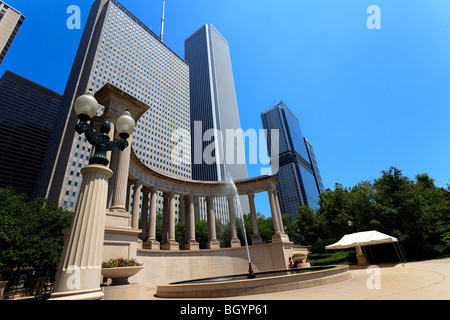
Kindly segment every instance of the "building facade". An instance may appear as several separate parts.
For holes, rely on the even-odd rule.
[[[0,187],[11,187],[19,193],[24,193],[31,199],[38,177],[43,161],[45,152],[58,112],[62,97],[63,96],[7,70],[0,80],[0,134],[2,138],[2,149],[0,153]]]
[[[314,174],[319,191],[319,193],[324,193],[325,189],[320,171],[316,157],[313,146],[312,145],[306,138],[304,138],[309,157],[314,173]]]
[[[190,131],[189,94],[189,68],[187,63],[170,48],[151,30],[140,21],[116,0],[96,0],[92,6],[66,87],[56,128],[53,132],[52,141],[46,153],[46,164],[41,171],[40,184],[36,192],[58,201],[62,205],[70,210],[74,208],[78,194],[81,181],[80,172],[81,168],[87,165],[92,148],[85,139],[75,133],[74,128],[78,120],[73,109],[76,98],[90,89],[95,93],[108,82],[150,106],[149,110],[138,122],[132,138],[132,148],[140,160],[148,167],[166,175],[191,180],[191,169],[190,158],[182,163],[172,161],[171,156],[172,150],[181,143],[183,148],[190,151],[190,140],[181,142],[174,139],[177,131]],[[160,209],[164,201],[160,196],[158,203]],[[103,107],[99,106],[98,115],[102,114]]]
[[[245,158],[243,150],[243,140],[239,115],[229,45],[222,35],[211,24],[205,24],[185,40],[185,59],[189,64],[190,68],[191,116],[192,174],[193,180],[208,181],[221,181],[245,179],[248,177]],[[229,218],[226,200],[215,202],[216,211],[223,221]],[[241,197],[242,212],[245,214],[249,212],[248,199]],[[226,157],[232,151],[235,157]]]
[[[278,157],[279,168],[275,176],[282,181],[277,187],[279,195],[281,212],[283,214],[291,214],[295,219],[298,209],[302,206],[307,205],[313,209],[319,209],[318,200],[319,202],[320,185],[317,181],[315,171],[320,175],[316,159],[312,160],[310,155],[315,153],[308,151],[306,143],[301,130],[299,122],[283,102],[281,102],[271,109],[264,112],[261,116],[264,129],[268,130],[267,139],[267,146],[270,154],[272,143],[279,143],[279,155],[268,155],[272,158],[274,156]],[[271,130],[279,130],[279,141],[271,141]]]
[[[0,0],[0,64],[1,64],[14,39],[18,32],[25,18],[20,12],[6,4],[6,3]]]

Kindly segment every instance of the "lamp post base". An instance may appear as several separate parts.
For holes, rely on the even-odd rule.
[[[63,251],[56,278],[54,291],[52,298],[63,300],[86,300],[101,299],[103,295],[100,285],[101,281],[101,270],[103,254],[103,246],[105,231],[106,205],[108,190],[108,181],[113,173],[109,168],[101,165],[89,165],[81,170],[83,177],[80,193],[74,213],[74,216],[70,232],[65,241]]]

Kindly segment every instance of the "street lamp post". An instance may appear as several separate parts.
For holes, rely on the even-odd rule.
[[[116,122],[115,127],[121,139],[114,141],[110,141],[109,133],[111,129],[111,122],[105,121],[102,125],[98,134],[88,123],[98,110],[98,103],[92,92],[88,92],[75,100],[75,111],[80,121],[74,129],[80,134],[84,134],[86,138],[95,148],[94,154],[89,161],[89,165],[81,170],[83,178],[70,232],[65,242],[61,260],[59,265],[53,293],[51,298],[57,300],[87,300],[102,299],[104,295],[100,286],[101,280],[101,271],[105,225],[106,207],[108,191],[108,181],[113,173],[108,167],[107,152],[118,148],[123,151],[129,146],[127,140],[133,132],[135,127],[135,122],[127,110]]]

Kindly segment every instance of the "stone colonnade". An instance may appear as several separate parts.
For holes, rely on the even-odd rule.
[[[131,187],[134,187],[131,222],[131,228],[135,230],[139,230],[138,220],[141,216],[141,226],[142,230],[141,237],[144,241],[143,248],[153,250],[179,250],[180,246],[175,240],[175,199],[176,195],[181,195],[184,199],[185,227],[185,241],[182,245],[182,250],[190,250],[194,251],[199,250],[199,245],[196,240],[195,229],[195,217],[199,215],[199,206],[195,206],[195,202],[198,203],[200,196],[188,194],[177,194],[171,192],[157,190],[155,187],[146,186],[140,181],[135,181],[129,184],[127,198],[129,198],[131,193]],[[286,237],[281,216],[278,200],[277,191],[271,189],[267,191],[269,197],[275,234],[273,236],[273,241],[283,241]],[[215,220],[215,215],[213,203],[214,197],[223,197],[223,195],[210,195],[204,197],[206,204],[208,227],[208,249],[219,249],[220,245],[216,237]],[[241,243],[237,234],[235,196],[231,195],[227,195],[228,206],[229,210],[229,218],[231,233],[231,247],[240,247]],[[253,237],[251,245],[263,244],[260,236],[255,203],[255,193],[249,193],[248,196],[250,207],[250,213]],[[163,224],[162,243],[158,242],[156,238],[156,223],[158,191],[163,194]]]
[[[219,248],[215,232],[215,216],[213,204],[214,197],[227,197],[230,210],[230,219],[232,226],[232,246],[240,246],[236,233],[236,222],[234,212],[234,194],[230,194],[229,185],[225,182],[206,182],[178,179],[161,174],[145,166],[132,151],[131,138],[128,138],[129,147],[122,151],[117,149],[108,154],[109,167],[90,165],[82,170],[83,175],[82,194],[77,202],[74,223],[67,231],[60,265],[59,266],[53,299],[99,299],[103,297],[101,282],[101,262],[106,259],[120,257],[136,257],[139,245],[138,236],[143,233],[148,239],[143,245],[145,251],[151,252],[163,250],[178,251],[180,246],[175,239],[175,196],[183,196],[185,200],[186,239],[182,249],[189,251],[200,250],[195,238],[196,198],[206,197],[209,241],[208,248],[213,249]],[[272,238],[273,242],[280,242],[283,247],[290,244],[289,239],[284,233],[276,190],[276,186],[280,181],[271,176],[235,181],[239,195],[248,195],[250,202],[252,226],[254,236],[253,245],[261,243],[254,200],[254,193],[268,192],[275,233]],[[107,84],[95,94],[95,98],[104,108],[103,116],[91,118],[92,127],[107,120],[111,123],[110,139],[119,139],[114,131],[117,119],[127,110],[137,122],[150,107],[111,84]],[[157,192],[162,192],[164,196],[163,225],[162,244],[156,240],[156,228]],[[130,217],[129,209],[128,184],[131,180],[134,186],[134,195],[132,213]],[[285,258],[284,251],[277,255],[277,261]],[[73,278],[79,275],[81,282],[74,285]],[[139,229],[139,218],[140,214],[143,222],[143,230]],[[135,288],[142,295],[143,284]],[[146,229],[147,220],[151,228]],[[141,194],[143,201],[141,205]]]
[[[111,151],[109,168],[115,173],[109,181],[108,191],[106,227],[112,229],[126,229],[144,239],[143,248],[153,250],[168,250],[175,251],[181,249],[175,238],[175,197],[180,196],[184,197],[185,227],[185,243],[181,245],[183,250],[200,250],[195,237],[195,217],[199,217],[199,206],[195,204],[201,197],[205,198],[207,208],[208,234],[208,249],[219,249],[220,245],[216,238],[215,217],[213,202],[215,197],[225,197],[228,201],[232,240],[230,246],[240,248],[241,244],[237,236],[234,194],[230,194],[229,182],[210,182],[186,180],[167,176],[148,168],[140,161],[132,150],[130,137],[129,142],[130,146],[123,151],[117,150]],[[255,193],[266,192],[268,193],[274,229],[273,242],[290,242],[284,230],[277,193],[276,186],[280,181],[272,176],[265,176],[235,182],[239,195],[248,195],[253,234],[252,245],[263,244],[259,232],[255,202]],[[100,123],[108,119],[113,128],[116,120],[120,117],[124,109],[130,110],[136,121],[148,110],[148,106],[130,96],[122,94],[121,90],[108,84],[95,95],[99,103],[105,106],[104,114],[96,120]],[[158,191],[163,194],[163,230],[161,244],[156,240],[156,220]],[[129,215],[130,201],[130,186],[134,187],[132,211],[131,220]],[[139,217],[141,217],[142,230],[139,229]],[[147,230],[147,221],[149,226]]]

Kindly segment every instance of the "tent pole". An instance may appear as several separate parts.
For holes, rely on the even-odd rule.
[[[405,264],[407,263],[406,254],[405,254],[401,244],[400,242],[397,242],[397,245],[400,250],[401,253],[405,262]]]
[[[372,258],[374,266],[375,264],[376,266],[376,262],[374,258],[372,252],[370,244],[368,247],[369,247],[370,254]]]
[[[327,249],[326,248],[326,253],[329,266],[331,263],[331,261],[330,261]]]
[[[401,251],[399,243],[398,244],[397,242],[398,250],[397,247],[395,245],[396,243],[394,242],[393,242],[395,250],[396,251],[399,258],[400,258],[400,261],[402,264],[403,267],[406,263],[406,259],[403,255],[402,251]],[[402,259],[403,256],[403,261]],[[404,261],[405,263],[402,262]],[[399,253],[400,251],[400,255]]]
[[[398,256],[400,261],[402,264],[403,267],[404,265],[403,261],[402,259],[396,246],[395,247],[395,242],[393,242],[393,245],[396,252]]]

